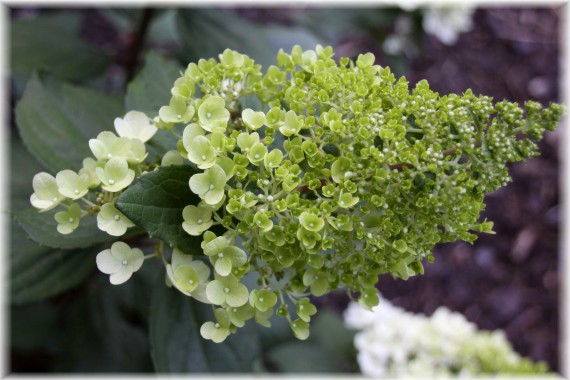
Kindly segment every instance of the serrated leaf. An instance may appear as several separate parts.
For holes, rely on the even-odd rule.
[[[96,137],[98,133],[104,130],[113,130],[113,122],[114,118],[123,114],[123,108],[121,99],[113,96],[109,96],[89,89],[73,86],[49,77],[45,78],[35,73],[27,84],[22,98],[16,107],[16,120],[23,142],[32,154],[47,168],[54,172],[66,169],[78,170],[84,158],[92,156],[88,143],[88,139]]]
[[[59,12],[55,14],[42,15],[31,19],[16,20],[10,23],[10,61],[12,74],[27,76],[37,69],[44,69],[49,71],[59,78],[74,81],[83,82],[103,72],[111,62],[110,56],[97,47],[89,44],[81,39],[79,35],[82,20],[80,12]]]
[[[167,105],[172,95],[170,91],[175,80],[181,76],[182,67],[174,61],[165,59],[155,52],[151,52],[146,56],[144,65],[133,81],[129,83],[125,99],[126,109],[140,111],[145,113],[150,117],[156,116],[161,106]]]
[[[154,289],[151,304],[150,323],[150,331],[151,353],[156,371],[161,373],[212,372],[251,372],[253,363],[259,352],[258,340],[254,329],[247,325],[221,343],[215,343],[203,339],[200,335],[200,327],[205,321],[214,319],[210,306],[203,304],[181,294],[174,289],[165,287],[162,278]]]
[[[23,230],[13,222],[11,232],[10,288],[11,302],[16,305],[40,300],[58,294],[79,284],[95,267],[95,259],[96,249],[78,250],[53,250],[49,248],[41,247],[28,240]]]
[[[142,175],[139,180],[120,195],[116,202],[116,207],[136,224],[146,230],[150,236],[162,239],[173,247],[176,247],[188,254],[203,254],[200,245],[202,238],[188,235],[182,228],[183,219],[182,214],[183,208],[190,204],[196,205],[200,202],[200,198],[189,190],[189,179],[197,170],[190,166],[171,166],[162,167],[155,171]]]

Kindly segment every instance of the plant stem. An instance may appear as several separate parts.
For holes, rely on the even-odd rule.
[[[137,66],[140,53],[142,49],[143,43],[144,40],[154,13],[154,9],[148,8],[143,8],[142,15],[137,29],[134,33],[134,37],[130,46],[129,54],[127,58],[126,67],[126,76],[125,87],[133,79]]]

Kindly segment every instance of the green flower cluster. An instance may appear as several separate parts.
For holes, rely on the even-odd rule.
[[[484,195],[509,182],[506,163],[523,160],[537,154],[537,142],[547,130],[554,130],[564,109],[555,103],[545,108],[534,102],[525,103],[525,110],[505,101],[494,105],[491,98],[472,94],[439,96],[422,80],[411,91],[405,78],[396,79],[387,67],[376,66],[373,54],[361,54],[355,62],[345,57],[335,62],[332,48],[319,46],[306,52],[296,45],[289,54],[280,49],[276,64],[263,73],[250,57],[227,49],[216,59],[191,62],[171,90],[172,97],[153,120],[153,127],[169,131],[179,138],[177,146],[162,157],[161,165],[194,165],[200,172],[191,176],[188,186],[202,201],[184,207],[182,228],[188,235],[201,237],[206,262],[175,248],[169,264],[160,251],[167,269],[167,283],[197,300],[215,305],[215,322],[209,322],[200,329],[203,337],[219,342],[251,318],[268,327],[273,312],[289,321],[293,332],[300,340],[308,338],[310,317],[317,312],[307,296],[320,296],[342,287],[358,295],[360,303],[369,309],[378,303],[375,287],[379,274],[388,273],[403,278],[423,272],[422,260],[434,261],[430,251],[436,243],[475,239],[473,232],[491,232],[491,222],[478,222]],[[105,131],[89,143],[97,160],[84,164],[95,169],[95,174],[73,176],[70,193],[64,193],[43,176],[32,201],[45,210],[68,196],[82,197],[89,188],[101,186],[105,203],[99,213],[99,228],[121,236],[130,222],[113,207],[113,195],[128,186],[135,176],[153,168],[144,165],[144,140],[152,136],[141,116],[141,128],[116,127],[122,138]],[[242,282],[245,276],[256,273],[258,288],[249,290]],[[219,237],[210,228],[226,229]],[[75,220],[70,207],[67,220]],[[133,125],[125,116],[124,124]]]

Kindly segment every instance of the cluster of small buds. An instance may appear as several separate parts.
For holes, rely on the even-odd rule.
[[[379,305],[370,310],[365,310],[354,302],[349,305],[344,314],[344,320],[347,327],[358,330],[354,342],[358,352],[357,359],[362,373],[367,376],[379,378],[440,377],[510,374],[537,374],[547,372],[545,363],[535,363],[518,355],[507,340],[503,331],[480,331],[460,313],[453,312],[444,307],[438,308],[430,317],[420,314],[414,314],[392,305],[389,301],[381,299]]]
[[[387,67],[377,66],[373,54],[361,54],[355,62],[345,57],[335,62],[332,48],[318,45],[314,51],[294,46],[289,55],[280,49],[276,64],[262,74],[261,67],[245,55],[227,49],[216,59],[191,62],[171,89],[171,99],[152,120],[134,110],[114,123],[119,136],[105,131],[89,142],[96,159],[87,159],[80,173],[65,171],[60,180],[42,174],[34,182],[33,204],[45,211],[66,199],[83,199],[98,216],[98,228],[120,237],[133,223],[113,205],[113,200],[136,178],[152,168],[145,164],[145,143],[159,129],[171,132],[179,141],[161,159],[161,165],[190,165],[198,171],[190,177],[188,187],[201,200],[182,209],[182,231],[200,239],[204,257],[199,259],[175,246],[169,262],[163,251],[157,253],[166,265],[167,283],[196,300],[214,305],[216,322],[207,322],[201,329],[202,337],[220,342],[251,318],[267,327],[273,313],[288,320],[295,336],[305,340],[309,334],[309,323],[316,310],[309,299],[343,287],[367,309],[379,304],[375,288],[379,274],[388,273],[404,279],[423,272],[422,260],[433,261],[430,251],[437,242],[475,239],[473,232],[491,232],[491,222],[478,222],[484,194],[504,185],[509,179],[504,164],[536,155],[536,142],[546,130],[554,130],[563,112],[558,104],[544,108],[533,102],[526,103],[527,120],[518,106],[505,102],[494,107],[490,98],[472,94],[440,96],[421,80],[410,93],[405,77],[397,80]],[[70,204],[66,212],[55,217],[62,223],[61,232],[71,232],[80,209]],[[112,261],[126,256],[111,249],[101,270],[107,274],[116,269]],[[250,290],[241,282],[248,274],[256,274],[258,287]],[[100,189],[93,202],[84,197],[90,189]],[[121,274],[111,281],[126,280],[128,276]],[[138,270],[138,264],[126,265],[129,269]]]

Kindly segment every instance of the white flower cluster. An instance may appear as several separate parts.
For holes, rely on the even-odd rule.
[[[378,378],[423,377],[442,376],[468,376],[486,373],[490,369],[501,367],[508,371],[516,367],[522,359],[517,353],[513,351],[503,332],[499,330],[491,332],[478,331],[474,324],[466,320],[463,315],[442,307],[438,308],[430,318],[420,314],[413,314],[393,305],[381,298],[379,304],[370,311],[365,310],[356,303],[351,303],[344,314],[345,324],[350,328],[362,330],[355,335],[355,345],[358,351],[357,359],[363,375]]]
[[[457,41],[460,34],[470,31],[473,25],[472,17],[475,10],[472,6],[461,4],[455,4],[451,5],[429,5],[421,7],[422,19],[422,26],[425,33],[435,36],[438,40],[447,45],[454,45]],[[419,49],[414,41],[414,28],[412,15],[405,13],[398,16],[394,23],[394,33],[388,36],[385,40],[383,46],[384,50],[388,53],[394,55],[405,53],[409,55],[415,55]],[[400,2],[397,6],[406,11],[412,11],[422,5],[411,1],[409,2]]]
[[[436,7],[429,7],[423,11],[423,28],[426,33],[433,35],[446,45],[453,45],[457,42],[459,34],[471,30],[472,26],[472,16],[474,9],[464,5],[455,5],[444,7],[440,6]]]

